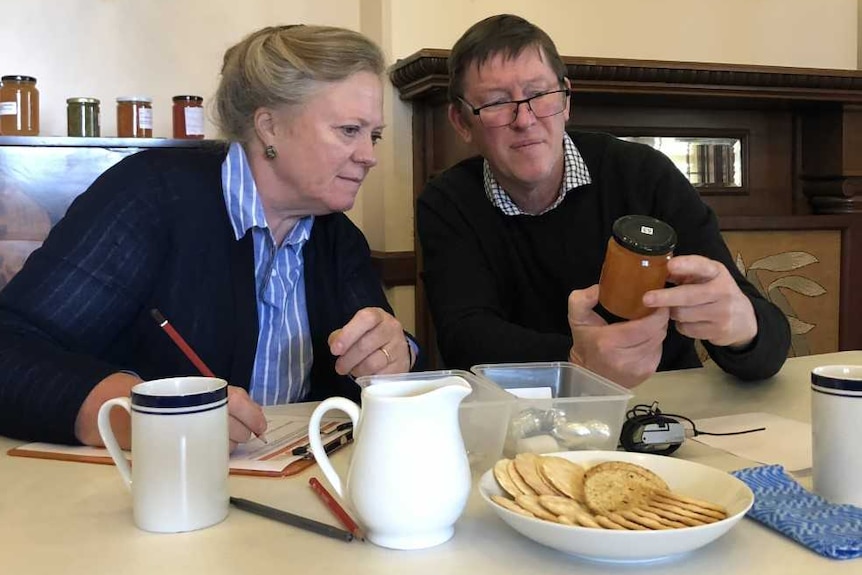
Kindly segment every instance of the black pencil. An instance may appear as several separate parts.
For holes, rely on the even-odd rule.
[[[348,542],[354,540],[354,534],[327,524],[303,517],[281,510],[242,498],[230,497],[230,503],[239,509],[296,527],[326,536]]]

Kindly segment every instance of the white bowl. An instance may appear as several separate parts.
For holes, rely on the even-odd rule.
[[[697,463],[665,456],[611,451],[573,451],[549,454],[567,459],[587,467],[606,461],[626,461],[646,467],[661,476],[675,492],[720,504],[727,509],[728,515],[726,519],[706,525],[666,530],[648,531],[627,531],[569,526],[519,515],[491,501],[490,495],[505,495],[493,476],[493,469],[486,472],[480,479],[479,490],[482,497],[498,516],[519,533],[537,542],[566,553],[598,561],[631,562],[654,561],[694,550],[710,543],[730,530],[748,511],[754,500],[753,492],[740,480],[726,472]]]

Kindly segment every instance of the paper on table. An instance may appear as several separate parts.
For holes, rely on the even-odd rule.
[[[766,464],[778,464],[790,471],[800,471],[812,468],[812,451],[811,428],[809,424],[767,413],[757,412],[695,420],[698,430],[717,433],[724,433],[756,428],[765,427],[764,431],[738,435],[719,436],[697,435],[694,440],[750,460]]]
[[[546,386],[544,387],[511,388],[507,388],[506,391],[517,397],[525,399],[548,399],[553,398],[552,388]]]
[[[293,474],[300,471],[315,463],[313,458],[293,455],[291,450],[308,445],[307,430],[309,417],[293,416],[271,415],[267,417],[268,425],[266,434],[268,442],[264,444],[261,440],[255,439],[238,447],[231,455],[229,463],[231,473],[238,474],[280,476]],[[106,449],[86,446],[71,446],[46,443],[29,443],[11,449],[8,455],[81,462],[111,464],[112,460]],[[321,438],[326,445],[342,436],[352,435],[352,428],[336,429],[345,419],[326,418],[322,427]],[[131,459],[131,454],[127,453],[127,458]]]

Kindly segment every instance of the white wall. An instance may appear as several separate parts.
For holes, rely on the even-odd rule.
[[[436,0],[432,2],[413,2],[392,0],[394,56],[402,57],[422,48],[449,48],[469,25],[491,14],[509,12],[523,16],[543,28],[554,39],[562,55],[712,62],[847,69],[857,69],[858,0],[529,0]]]
[[[96,97],[101,100],[102,136],[116,136],[115,97],[126,95],[147,95],[153,98],[154,137],[171,137],[171,96],[181,94],[195,94],[205,97],[205,106],[215,93],[224,49],[262,26],[304,22],[337,25],[359,30],[359,0],[292,0],[288,2],[277,0],[20,0],[0,0],[0,75],[19,74],[36,76],[41,101],[41,136],[66,136],[66,98],[80,96]],[[208,121],[206,137],[216,137],[216,131]]]

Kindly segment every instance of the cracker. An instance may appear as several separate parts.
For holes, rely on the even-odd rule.
[[[534,495],[520,495],[515,498],[516,503],[537,517],[543,519],[556,522],[557,520],[557,514],[551,513],[540,504],[538,496]]]
[[[727,517],[727,512],[725,508],[719,505],[706,501],[684,496],[671,492],[655,492],[654,498],[689,510],[699,514],[720,520]]]
[[[628,520],[653,530],[664,530],[671,529],[671,527],[656,519],[640,515],[633,510],[624,510],[619,512],[619,515]],[[681,523],[680,526],[684,526]]]
[[[584,502],[584,497],[583,484],[585,471],[583,467],[564,458],[553,456],[545,456],[540,458],[538,467],[540,474],[543,478],[548,483],[563,494],[579,502]]]
[[[721,520],[718,518],[704,515],[690,510],[678,505],[657,500],[653,500],[650,504],[651,507],[656,508],[663,509],[667,511],[675,513],[681,516],[702,522],[703,524],[712,523]]]
[[[559,515],[557,518],[557,522],[564,525],[573,526],[577,526],[578,524],[577,522],[567,516],[563,515]]]
[[[631,513],[640,517],[646,520],[650,520],[672,528],[682,528],[687,526],[685,524],[674,520],[662,517],[652,512],[640,508],[636,508],[625,512],[627,513]]]
[[[586,471],[584,478],[584,499],[590,510],[597,514],[646,506],[656,489],[667,490],[667,484],[654,473],[640,466],[623,462],[606,462],[597,465]]]
[[[560,493],[546,482],[539,473],[538,466],[540,457],[532,453],[520,453],[515,456],[514,463],[515,468],[522,478],[533,490],[538,495],[557,495]]]
[[[684,524],[687,526],[697,526],[707,524],[703,521],[684,516],[662,508],[651,505],[644,508],[644,509],[657,515],[663,518],[670,519]]]
[[[586,511],[578,502],[565,496],[551,495],[540,495],[539,500],[540,504],[549,511],[556,514],[560,514],[572,516]]]
[[[501,488],[513,498],[522,493],[512,480],[508,472],[507,465],[509,461],[508,459],[501,459],[494,464],[493,471],[494,477]]]
[[[648,530],[648,528],[635,522],[629,520],[619,513],[613,512],[609,512],[606,516],[614,522],[624,527],[629,530]]]
[[[535,515],[523,508],[514,501],[499,495],[492,495],[490,499],[497,504],[513,512],[529,517],[535,517]]]
[[[534,490],[526,483],[524,481],[522,477],[515,467],[515,462],[512,460],[508,460],[507,467],[508,475],[521,494],[532,495],[536,494]]]
[[[619,530],[626,530],[626,528],[616,523],[610,519],[602,515],[596,515],[595,520],[600,527],[608,529]]]

